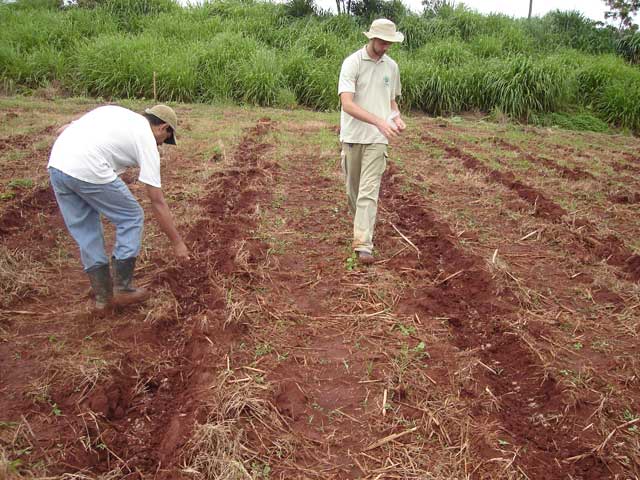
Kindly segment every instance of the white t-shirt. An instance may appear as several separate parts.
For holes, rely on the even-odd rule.
[[[61,171],[77,179],[94,184],[104,184],[112,182],[129,167],[140,166],[139,181],[157,188],[161,188],[160,165],[160,158],[155,139],[147,119],[141,115],[124,108],[116,106],[103,106],[89,112],[69,125],[58,138],[53,146],[48,165]]]
[[[343,62],[340,74],[338,88],[338,94],[348,92],[354,94],[354,102],[368,112],[386,120],[391,113],[391,101],[401,95],[401,86],[399,70],[397,63],[385,54],[377,62],[368,55],[366,46],[347,57]],[[375,126],[357,119],[342,110],[341,115],[340,141],[348,143],[370,144],[377,143],[388,144],[388,140]]]

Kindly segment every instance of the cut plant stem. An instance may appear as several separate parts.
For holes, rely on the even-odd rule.
[[[412,247],[416,250],[418,257],[419,257],[421,252],[420,251],[417,246],[403,234],[394,224],[390,222],[391,225],[398,234]]]

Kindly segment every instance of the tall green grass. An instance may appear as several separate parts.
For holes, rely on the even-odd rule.
[[[495,107],[515,118],[528,120],[533,112],[550,112],[558,110],[565,106],[570,94],[570,85],[569,78],[559,62],[544,60],[537,60],[529,56],[518,55],[506,61],[497,61],[489,65],[482,81],[484,85],[485,93],[482,102],[483,109],[489,110]]]
[[[32,89],[55,82],[71,92],[107,97],[152,97],[154,73],[156,80],[156,95],[159,100],[206,102],[225,101],[268,106],[301,106],[323,110],[338,109],[337,82],[342,60],[367,42],[362,33],[368,28],[367,19],[325,14],[301,15],[310,5],[303,1],[295,5],[274,4],[251,0],[213,0],[183,9],[173,0],[108,0],[93,3],[93,8],[56,8],[56,2],[47,0],[21,0],[17,5],[0,5],[0,82]],[[613,29],[600,27],[576,12],[555,12],[528,21],[499,15],[482,15],[461,6],[441,9],[437,14],[415,15],[396,8],[399,29],[405,33],[405,42],[389,50],[400,66],[403,89],[401,106],[439,115],[471,110],[499,110],[517,119],[562,118],[563,112],[587,111],[614,125],[639,131],[640,70],[635,65],[640,57],[639,35],[620,37]]]

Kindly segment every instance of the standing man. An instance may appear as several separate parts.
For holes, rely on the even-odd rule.
[[[96,311],[103,311],[112,305],[121,306],[145,301],[149,296],[149,292],[134,287],[132,283],[136,260],[140,250],[144,219],[143,210],[119,176],[128,167],[139,167],[139,181],[145,184],[154,214],[161,228],[172,243],[176,257],[187,260],[189,252],[177,230],[161,189],[160,158],[157,146],[166,143],[175,145],[175,134],[177,127],[177,117],[172,108],[157,104],[142,115],[118,106],[105,106],[94,109],[77,120],[61,128],[51,153],[48,165],[50,180],[61,212],[68,230],[80,248],[81,259],[95,295]],[[112,256],[113,282],[104,245],[103,230],[100,215],[105,217],[116,226],[116,237]]]
[[[386,166],[387,146],[389,140],[398,136],[406,127],[400,116],[396,100],[401,93],[400,75],[397,63],[385,54],[392,44],[404,41],[404,35],[396,30],[395,23],[386,19],[378,19],[372,22],[369,32],[363,32],[369,40],[368,44],[345,59],[340,72],[338,91],[342,105],[340,139],[342,146],[341,158],[343,171],[345,175],[349,209],[354,218],[354,232],[353,247],[361,264],[369,265],[374,262],[372,243],[381,178]]]

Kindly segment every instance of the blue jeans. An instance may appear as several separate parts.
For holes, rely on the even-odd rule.
[[[76,179],[54,168],[49,168],[50,181],[58,204],[68,230],[80,248],[81,258],[85,272],[110,262],[105,252],[103,230],[100,213],[116,226],[116,239],[112,256],[119,260],[137,257],[140,250],[144,219],[144,212],[123,181],[119,178],[108,184],[93,184]]]

